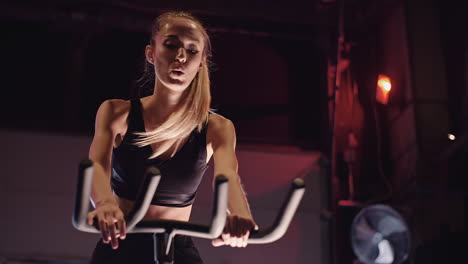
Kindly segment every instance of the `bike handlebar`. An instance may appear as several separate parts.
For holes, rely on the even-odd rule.
[[[219,237],[222,233],[226,221],[228,194],[228,180],[226,176],[222,175],[218,175],[215,180],[214,193],[210,225],[170,220],[161,220],[141,221],[148,209],[151,201],[156,190],[161,176],[159,170],[154,167],[150,167],[147,171],[143,182],[137,195],[134,206],[125,219],[127,224],[127,233],[168,233],[170,242],[177,234],[202,238],[213,239]],[[282,237],[285,233],[296,211],[305,191],[305,185],[302,179],[296,177],[293,181],[287,196],[273,224],[269,227],[257,230],[251,230],[248,243],[255,244],[262,244],[274,242]],[[86,220],[89,209],[89,202],[93,173],[93,164],[91,160],[85,159],[79,165],[78,181],[77,188],[74,213],[72,220],[73,226],[80,231],[92,233],[100,233],[99,229],[92,225],[87,224]],[[166,252],[170,251],[168,246]]]

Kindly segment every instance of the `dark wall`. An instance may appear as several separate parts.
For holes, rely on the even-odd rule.
[[[0,109],[3,113],[0,120],[2,128],[91,135],[93,131],[95,111],[104,99],[117,98],[128,99],[134,92],[135,82],[141,75],[143,68],[143,50],[149,39],[149,29],[153,16],[146,15],[148,24],[137,27],[126,27],[117,24],[118,17],[102,25],[87,17],[64,19],[58,14],[53,18],[39,15],[45,10],[38,7],[36,17],[0,17],[3,39],[0,54],[3,67],[3,103]],[[212,73],[212,85],[213,107],[219,113],[233,120],[237,128],[239,142],[294,145],[304,148],[318,149],[324,145],[322,138],[325,127],[327,114],[324,105],[324,64],[327,55],[319,48],[318,39],[324,37],[309,30],[292,36],[268,34],[258,34],[259,29],[239,32],[226,27],[221,30],[216,25],[223,23],[219,18],[201,17],[209,27],[214,51]],[[263,26],[272,26],[262,21]],[[283,23],[283,29],[289,26]],[[297,26],[291,25],[297,31]]]
[[[466,253],[462,248],[462,240],[466,235],[465,214],[467,191],[466,179],[468,162],[467,155],[468,138],[466,132],[467,65],[468,51],[465,14],[468,9],[466,3],[455,4],[444,1],[405,0],[392,9],[382,9],[376,27],[351,30],[346,26],[348,36],[352,39],[351,66],[354,70],[359,89],[359,97],[364,110],[365,124],[364,156],[362,160],[363,174],[354,176],[358,202],[365,205],[379,203],[391,205],[404,217],[410,226],[412,245],[410,257],[405,263],[451,263],[458,259],[466,259]],[[347,205],[337,209],[337,263],[351,263],[355,257],[350,246],[350,224],[360,207]],[[376,78],[379,73],[392,77],[392,89],[387,105],[375,104]],[[346,186],[347,169],[342,169],[339,184]],[[448,139],[448,133],[452,133],[457,137],[453,142]],[[343,187],[342,197],[347,198],[346,191]]]

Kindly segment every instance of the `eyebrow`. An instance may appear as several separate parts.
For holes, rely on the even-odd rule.
[[[177,35],[169,34],[171,35],[165,35],[165,37],[172,38],[180,39],[179,38]],[[188,36],[189,39],[194,42],[199,43],[201,42],[197,39],[190,36]]]

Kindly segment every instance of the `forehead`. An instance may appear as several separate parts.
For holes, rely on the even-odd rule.
[[[202,44],[203,42],[203,34],[201,29],[199,25],[192,21],[188,19],[184,18],[169,18],[162,23],[160,30],[157,37],[162,38],[169,36],[177,38],[183,40],[188,40]]]

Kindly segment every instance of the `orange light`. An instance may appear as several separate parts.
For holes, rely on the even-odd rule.
[[[388,95],[392,87],[391,83],[391,79],[387,76],[382,74],[379,74],[377,83],[377,87],[376,100],[381,103],[383,104],[387,104],[388,102]]]
[[[388,77],[381,77],[380,79],[379,77],[378,85],[379,87],[387,92],[389,92],[391,89],[391,83]]]

